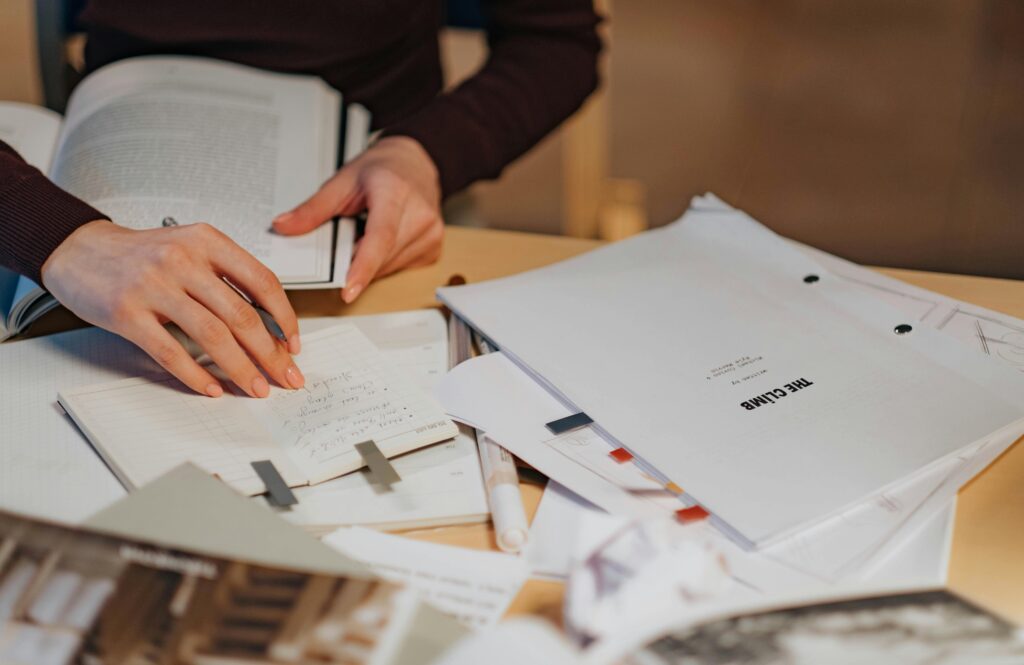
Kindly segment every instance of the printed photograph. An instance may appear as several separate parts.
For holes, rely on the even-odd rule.
[[[400,587],[382,582],[315,575],[195,555],[0,514],[0,663],[7,665],[234,665],[290,663],[323,663],[354,665],[370,662],[376,651],[394,632],[404,613],[396,608],[410,599]]]
[[[731,618],[680,631],[655,641],[628,659],[626,665],[857,665],[1010,665],[1024,662],[1024,631],[951,594],[944,592],[926,592],[840,602]]]

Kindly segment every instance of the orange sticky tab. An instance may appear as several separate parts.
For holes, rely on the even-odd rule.
[[[674,494],[683,494],[684,492],[682,488],[673,482],[669,482],[665,487],[665,489]]]
[[[630,452],[623,448],[617,448],[609,453],[611,457],[620,463],[624,463],[633,460],[633,456]]]
[[[705,509],[699,506],[693,506],[677,510],[676,515],[677,520],[683,523],[695,522],[706,518],[710,514]]]

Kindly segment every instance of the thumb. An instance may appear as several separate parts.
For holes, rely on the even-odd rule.
[[[278,215],[272,222],[274,231],[283,235],[296,235],[306,233],[318,227],[336,215],[345,214],[356,198],[356,182],[351,170],[343,169],[322,185],[318,191],[305,201],[290,211]]]

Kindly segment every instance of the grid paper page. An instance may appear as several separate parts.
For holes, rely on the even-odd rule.
[[[60,521],[77,522],[123,496],[125,491],[56,403],[58,389],[112,381],[159,370],[158,366],[132,344],[106,331],[90,328],[34,339],[9,342],[0,345],[0,502],[2,509]]]

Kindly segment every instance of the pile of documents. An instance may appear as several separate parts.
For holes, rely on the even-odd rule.
[[[911,287],[779,237],[752,219],[711,196],[698,197],[681,221],[553,266],[490,282],[440,289],[440,299],[500,351],[455,367],[437,391],[450,416],[477,428],[593,507],[634,521],[675,515],[717,542],[739,587],[769,594],[803,586],[840,584],[882,574],[889,559],[928,529],[947,530],[955,492],[1024,433],[1024,378],[1019,347],[1007,335],[1019,334],[1020,322]]]

